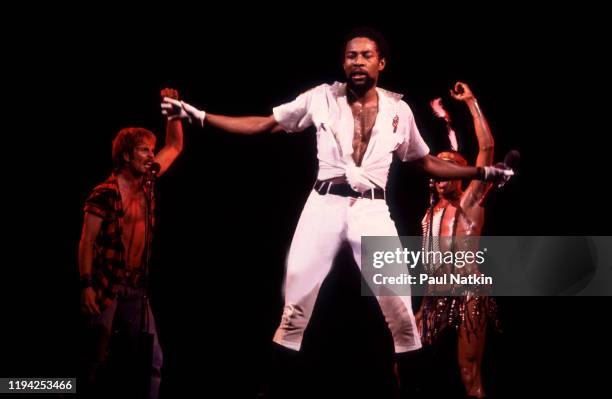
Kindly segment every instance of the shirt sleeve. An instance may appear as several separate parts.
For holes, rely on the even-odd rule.
[[[273,114],[275,119],[285,131],[290,133],[295,132],[299,132],[304,130],[313,124],[312,117],[312,100],[315,89],[312,89],[299,95],[296,99],[292,101],[273,108]]]
[[[88,198],[85,200],[84,212],[98,216],[104,220],[108,220],[112,218],[113,206],[113,191],[106,188],[95,187],[92,191]]]
[[[413,161],[424,157],[430,152],[429,148],[421,136],[417,127],[414,116],[409,106],[402,100],[400,107],[400,123],[402,123],[402,127],[404,138],[403,143],[396,149],[396,153],[403,162]]]

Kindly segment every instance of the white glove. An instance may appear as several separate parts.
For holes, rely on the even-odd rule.
[[[499,163],[494,166],[484,166],[484,180],[490,182],[494,182],[499,189],[504,186],[514,174],[514,171],[507,166],[503,163]]]
[[[173,120],[178,118],[183,119],[188,119],[189,123],[194,123],[196,120],[203,128],[205,123],[206,112],[198,109],[185,102],[173,99],[168,97],[164,97],[161,106],[163,115],[167,116],[168,120]]]

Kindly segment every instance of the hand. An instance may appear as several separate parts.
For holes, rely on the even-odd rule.
[[[96,293],[93,287],[87,287],[81,290],[81,310],[86,314],[92,316],[96,316],[101,314],[98,304],[96,302]]]
[[[162,114],[168,117],[168,120],[173,120],[178,118],[183,119],[188,119],[190,123],[194,123],[194,120],[198,122],[203,128],[205,122],[206,112],[198,109],[185,102],[176,100],[168,97],[164,97],[161,106],[162,110]]]
[[[499,188],[503,187],[509,180],[514,174],[513,170],[503,163],[499,163],[494,166],[484,166],[484,180],[488,182],[493,182]]]
[[[162,98],[167,97],[177,100],[179,99],[179,95],[177,90],[170,88],[165,88],[161,90],[160,94]]]
[[[457,82],[454,87],[454,88],[450,90],[450,94],[455,100],[462,101],[466,102],[470,100],[474,100],[475,98],[468,85],[462,82]]]

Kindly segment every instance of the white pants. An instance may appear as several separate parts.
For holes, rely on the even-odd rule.
[[[310,319],[320,287],[330,270],[334,259],[343,241],[347,240],[352,249],[356,263],[361,268],[361,236],[397,236],[397,230],[392,220],[385,199],[357,199],[329,194],[321,195],[313,190],[306,203],[297,226],[288,256],[284,289],[285,303],[281,322],[273,338],[274,342],[294,350],[300,349],[305,329]],[[378,301],[393,338],[396,353],[415,350],[421,347],[421,343],[412,309],[411,296],[379,296]]]

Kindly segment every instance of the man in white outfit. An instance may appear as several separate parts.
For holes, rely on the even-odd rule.
[[[455,179],[495,179],[504,174],[503,170],[491,167],[481,168],[460,166],[443,161],[429,155],[429,149],[420,135],[411,110],[400,95],[376,87],[378,79],[386,64],[387,47],[381,34],[369,28],[360,28],[349,34],[345,42],[343,66],[348,83],[322,84],[300,95],[293,101],[274,108],[272,115],[265,117],[229,117],[206,113],[186,103],[165,98],[162,107],[164,114],[177,115],[204,126],[205,121],[217,128],[236,134],[254,134],[266,132],[299,132],[311,126],[316,127],[319,168],[317,180],[301,214],[289,251],[284,289],[285,303],[281,321],[272,340],[288,349],[299,350],[320,288],[332,265],[335,256],[343,241],[349,241],[357,265],[361,267],[361,236],[398,236],[385,200],[385,190],[390,164],[395,153],[402,161],[414,163],[430,175],[444,180]],[[381,309],[391,331],[397,353],[412,351],[421,347],[420,340],[412,309],[410,296],[383,296],[378,298]]]

